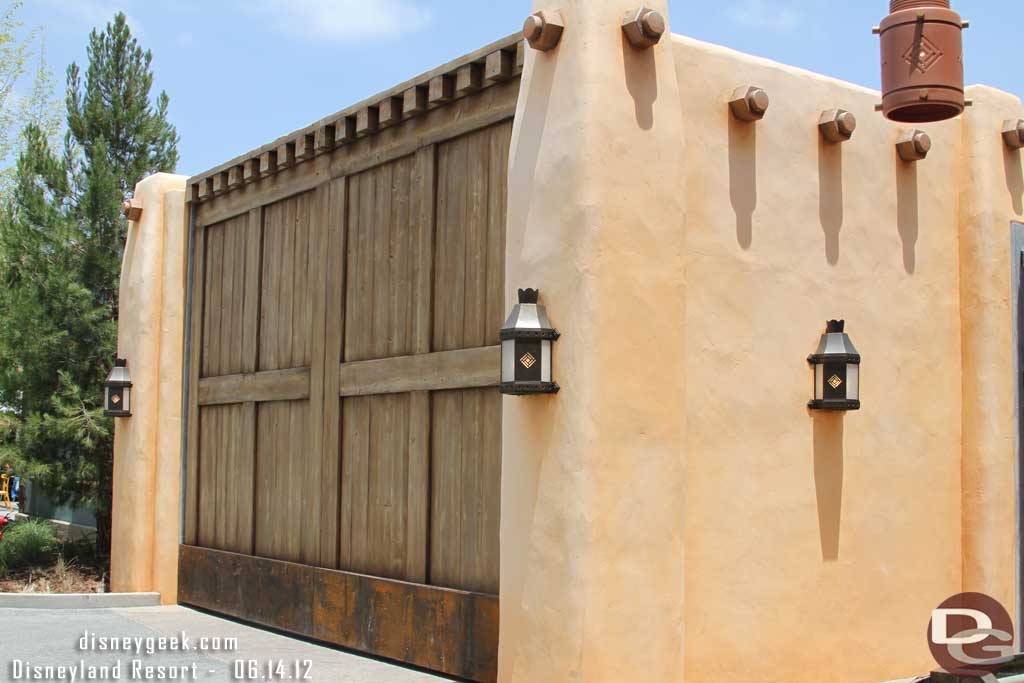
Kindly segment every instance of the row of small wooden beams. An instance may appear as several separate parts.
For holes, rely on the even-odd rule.
[[[342,146],[491,86],[521,76],[526,45],[522,40],[506,42],[483,55],[471,55],[466,63],[450,65],[386,93],[373,103],[364,103],[340,113],[333,119],[303,130],[291,138],[258,151],[249,158],[190,180],[189,201],[200,202],[252,183]]]
[[[500,382],[500,346],[485,347],[346,363],[339,364],[339,396],[361,396],[497,386]],[[204,378],[199,380],[199,405],[223,405],[241,403],[298,400],[308,399],[311,391],[310,368],[297,368]]]

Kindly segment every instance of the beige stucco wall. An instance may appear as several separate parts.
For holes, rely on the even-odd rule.
[[[964,574],[964,589],[986,592],[998,598],[1014,614],[1014,585],[1019,563],[1006,536],[1015,536],[1017,485],[1014,475],[1014,460],[1017,453],[1014,393],[1017,384],[1012,341],[1014,318],[1012,307],[1011,273],[1020,260],[1009,248],[1008,219],[1024,215],[1024,169],[1021,152],[1008,149],[992,129],[1002,120],[1022,117],[1020,98],[977,85],[967,91],[975,104],[964,119],[962,129],[964,155],[959,186],[960,216],[960,286],[963,345],[963,446],[962,450]]]
[[[120,281],[118,355],[127,360],[132,379],[132,417],[116,419],[114,449],[111,590],[117,592],[158,591],[164,604],[176,602],[177,550],[179,541],[182,356],[184,296],[184,176],[156,173],[137,184],[134,196],[143,206],[140,220],[129,225]]]
[[[958,281],[958,185],[962,148],[960,120],[927,126],[935,145],[927,160],[911,166],[899,160],[893,146],[900,128],[873,112],[876,92],[678,37],[675,49],[689,139],[688,147],[687,350],[689,405],[686,529],[687,672],[692,681],[719,681],[755,675],[767,681],[878,681],[927,671],[932,665],[924,635],[931,609],[961,588],[961,335]],[[808,412],[811,376],[805,357],[813,351],[827,318],[844,318],[862,357],[862,410],[844,415]],[[726,105],[732,87],[749,82],[767,89],[773,104],[765,120],[753,126],[732,121]],[[836,106],[854,112],[860,124],[853,140],[838,147],[821,142],[816,125],[819,112]]]
[[[682,140],[683,130],[671,48],[668,41],[647,52],[634,51],[623,39],[619,26],[627,6],[607,0],[570,0],[560,3],[567,27],[559,48],[547,53],[528,52],[511,146],[505,297],[511,306],[517,287],[537,287],[562,337],[555,345],[554,369],[566,382],[557,397],[505,398],[503,412],[499,677],[501,681],[680,681],[683,674],[683,528],[685,423],[683,346],[684,304],[685,173]]]
[[[681,37],[666,40],[648,57],[631,56],[613,24],[629,3],[563,3],[567,33],[556,51],[528,54],[510,164],[507,280],[509,305],[516,286],[537,286],[563,338],[555,345],[555,378],[564,388],[556,398],[505,399],[502,523],[502,616],[500,681],[679,681],[874,682],[923,673],[934,667],[925,638],[930,611],[961,589],[988,591],[1014,610],[1016,564],[1010,221],[1022,212],[1021,154],[1005,150],[999,135],[1001,120],[1022,115],[1019,99],[984,87],[970,89],[976,105],[958,120],[924,126],[935,142],[929,158],[913,166],[899,160],[893,147],[902,128],[874,113],[875,91]],[[807,361],[828,318],[844,318],[862,357],[862,410],[842,415],[810,412],[811,374]],[[726,103],[735,86],[764,86],[773,100],[766,119],[753,125],[733,121]],[[860,124],[853,141],[837,146],[822,143],[816,124],[822,109],[850,109]],[[642,120],[631,80],[653,66],[650,117]],[[681,671],[670,652],[675,643],[686,653]]]

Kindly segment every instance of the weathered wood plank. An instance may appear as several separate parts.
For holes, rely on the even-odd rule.
[[[323,417],[323,445],[320,520],[321,567],[338,568],[341,481],[341,445],[340,441],[341,401],[339,397],[339,375],[329,370],[341,361],[345,324],[346,241],[347,233],[345,222],[347,211],[347,178],[341,178],[330,182],[329,213],[327,228],[327,267],[325,293],[326,326],[325,333],[325,367]]]
[[[311,300],[309,288],[309,266],[312,193],[305,193],[267,206],[264,211],[264,251],[260,319],[260,337],[259,366],[262,371],[309,366],[311,358]]]
[[[458,586],[463,577],[461,564],[463,484],[461,480],[462,470],[462,442],[461,435],[464,392],[460,391],[436,392],[432,397],[433,418],[431,440],[431,526],[430,533],[429,584],[450,587]]]
[[[433,294],[433,251],[435,224],[436,171],[436,147],[432,145],[417,151],[415,163],[411,209],[415,221],[413,275],[414,302],[411,321],[413,350],[414,354],[429,354],[431,349]],[[408,525],[405,576],[411,581],[426,583],[428,579],[430,511],[430,449],[431,399],[428,391],[416,391],[410,395],[409,403],[407,499],[408,503]]]
[[[237,552],[251,555],[254,551],[255,505],[257,406],[256,402],[248,402],[239,406],[235,444],[228,446],[236,449],[233,477],[236,488],[235,518],[236,522],[231,546]]]
[[[360,175],[349,177],[347,230],[349,235],[346,257],[348,276],[345,298],[346,324],[344,329],[343,360],[347,361],[363,359],[370,344],[371,328],[370,306],[367,302],[373,299],[373,274],[371,264],[373,242],[366,227],[370,220],[372,200],[372,186]]]
[[[276,335],[278,356],[272,367],[277,368],[295,367],[293,348],[302,342],[297,337],[299,332],[294,314],[295,289],[296,279],[302,277],[296,271],[297,266],[296,259],[299,241],[296,214],[298,196],[275,204],[267,208],[270,228],[280,231],[282,244],[282,259],[280,276],[277,288],[266,295],[278,298],[277,311],[279,317],[275,320],[267,320],[263,328],[264,333]]]
[[[410,196],[416,157],[409,156],[350,178],[351,194],[349,257],[350,287],[347,292],[346,305],[351,324],[346,327],[345,358],[350,361],[410,354],[413,349],[412,335],[413,297],[415,219]]]
[[[497,596],[421,585],[183,545],[179,552],[180,602],[321,641],[483,683],[496,682],[499,613]]]
[[[236,227],[237,218],[226,222],[220,229],[222,244],[222,263],[220,275],[220,285],[219,334],[216,341],[219,348],[218,360],[212,374],[220,375],[236,373],[241,367],[232,368],[233,362],[239,348],[237,335],[238,330],[234,327],[234,311],[241,307],[236,305],[235,290],[237,258],[240,232]]]
[[[390,242],[394,229],[390,214],[392,204],[389,192],[391,188],[391,176],[395,167],[393,163],[365,173],[369,181],[374,186],[373,195],[374,200],[370,212],[370,218],[362,228],[373,241],[372,267],[373,277],[373,297],[363,302],[369,309],[372,322],[369,339],[370,345],[367,349],[369,359],[399,354],[392,353],[390,348],[394,338],[390,333],[394,331],[389,326],[389,311],[388,303],[391,297],[391,267]]]
[[[407,516],[405,540],[403,576],[406,580],[425,584],[428,579],[429,545],[430,465],[430,439],[431,397],[429,392],[420,391],[409,394],[408,411],[407,443],[403,446],[407,453],[407,471],[404,479]]]
[[[319,511],[322,507],[322,479],[324,467],[324,417],[326,368],[337,361],[333,358],[328,361],[326,348],[327,294],[330,205],[330,183],[315,189],[311,204],[308,263],[307,323],[310,327],[311,382],[308,431],[309,445],[307,465],[304,469],[305,481],[303,485],[306,511]],[[301,555],[303,562],[313,565],[321,563],[321,515],[307,512],[303,517],[301,528]],[[337,394],[329,397],[332,402],[337,402]]]
[[[479,523],[476,544],[477,552],[473,559],[473,576],[478,578],[476,585],[486,592],[498,592],[500,573],[500,516],[502,453],[502,395],[496,390],[480,390],[482,414],[482,440],[477,447],[476,470],[475,475],[479,483],[478,488]]]
[[[367,524],[367,512],[368,508],[367,491],[370,474],[370,397],[344,399],[342,406],[342,441],[344,448],[341,462],[342,470],[342,483],[340,527],[339,564],[340,569],[354,570],[367,554],[365,529]]]
[[[254,373],[258,368],[260,296],[261,288],[263,229],[263,210],[261,206],[249,211],[245,247],[245,269],[243,295],[243,317],[241,335],[241,373]]]
[[[201,374],[204,313],[204,290],[206,279],[205,229],[196,228],[193,234],[193,269],[191,287],[191,335],[189,367],[189,379],[186,460],[186,489],[184,493],[186,497],[184,533],[184,540],[191,544],[196,544],[198,533],[198,492],[200,449],[199,405],[198,401],[199,389],[199,379]]]
[[[282,370],[277,370],[204,378],[198,381],[199,392],[198,396],[199,406],[252,402],[289,401],[308,399],[311,391],[311,380],[309,368],[291,368]]]
[[[214,511],[210,518],[210,535],[205,544],[209,547],[228,550],[226,538],[226,531],[229,521],[228,498],[230,492],[228,488],[227,475],[229,463],[235,455],[228,448],[230,435],[229,431],[232,406],[210,406],[203,409],[215,416],[215,424],[212,439],[215,444],[212,477],[207,483],[212,484],[204,488],[203,495],[210,499],[210,509]]]
[[[496,386],[500,383],[500,346],[485,347],[356,362],[344,363],[339,366],[339,396],[362,396],[419,391],[432,391],[449,389]]]
[[[308,512],[302,492],[306,460],[303,456],[308,452],[308,437],[306,428],[309,418],[308,402],[298,401],[260,403],[258,407],[256,452],[257,458],[255,553],[260,556],[289,561],[301,561],[301,523]]]
[[[366,397],[370,408],[368,478],[358,484],[366,488],[365,510],[366,524],[353,530],[356,537],[365,537],[356,546],[362,548],[362,552],[352,556],[351,565],[353,571],[388,578],[405,579],[407,523],[407,494],[404,482],[407,475],[407,440],[409,395],[394,395]]]
[[[217,518],[216,503],[216,468],[221,457],[219,446],[219,413],[215,410],[201,409],[200,418],[200,431],[199,448],[201,453],[199,478],[200,486],[198,492],[198,523],[197,544],[209,547],[214,544]]]
[[[505,234],[507,203],[507,172],[512,130],[511,122],[495,125],[490,130],[487,198],[488,206],[486,266],[486,299],[484,344],[496,343],[507,312],[505,308],[505,263],[506,243]]]
[[[437,294],[434,312],[433,337],[433,349],[438,352],[462,348],[465,290],[465,254],[466,234],[464,213],[468,189],[467,176],[469,163],[467,137],[441,144],[438,148],[437,175],[437,233],[434,265],[435,279],[434,290]]]
[[[204,297],[204,313],[202,345],[202,365],[201,376],[209,376],[215,374],[219,362],[220,314],[221,305],[220,288],[220,280],[223,262],[223,224],[204,229],[206,240],[206,259],[205,280],[203,285]]]
[[[432,332],[434,299],[433,294],[434,244],[436,225],[435,209],[437,189],[436,166],[436,145],[430,145],[418,151],[416,157],[413,183],[418,187],[414,195],[415,204],[412,208],[414,219],[414,240],[413,249],[416,256],[413,263],[412,283],[415,299],[412,322],[413,353],[420,354],[429,353],[432,349]]]

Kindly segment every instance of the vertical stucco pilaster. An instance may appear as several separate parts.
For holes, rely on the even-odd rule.
[[[183,281],[181,275],[183,211],[168,204],[182,203],[186,177],[167,174],[155,174],[137,184],[134,197],[143,205],[141,219],[130,224],[122,264],[119,294],[118,356],[127,359],[133,383],[131,417],[116,419],[114,444],[111,573],[112,592],[161,591],[164,603],[175,601],[168,587],[176,577],[176,569],[168,569],[167,562],[177,563],[176,544],[172,556],[167,551],[167,538],[177,538],[180,447],[181,334],[180,316]]]
[[[563,391],[554,397],[504,398],[501,527],[501,620],[499,680],[503,682],[570,681],[683,681],[684,366],[683,362],[685,186],[682,118],[670,37],[647,51],[636,50],[622,37],[621,21],[633,2],[618,0],[565,0],[559,7],[566,24],[560,46],[546,53],[528,50],[511,146],[505,299],[511,307],[518,287],[536,287],[562,337],[555,345],[553,368]],[[667,16],[666,2],[647,3]]]
[[[1020,156],[1005,146],[999,132],[1002,120],[1021,116],[1019,99],[987,87],[973,86],[967,94],[975,103],[963,116],[963,160],[960,187],[960,289],[963,357],[962,484],[963,589],[984,592],[998,599],[1012,611],[1015,604],[1016,572],[1015,547],[1017,543],[1015,466],[1017,425],[1014,406],[1016,388],[1011,280],[1011,222],[1020,211]]]
[[[186,230],[185,225],[185,190],[175,189],[166,192],[163,201],[162,291],[160,317],[160,334],[159,417],[156,458],[155,505],[153,524],[153,590],[160,592],[163,605],[177,602],[178,553],[180,534],[182,380],[184,331]]]

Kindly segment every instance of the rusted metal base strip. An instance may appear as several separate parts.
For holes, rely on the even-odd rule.
[[[496,596],[445,589],[184,545],[179,554],[179,602],[288,632],[483,683],[496,682],[499,604]]]

